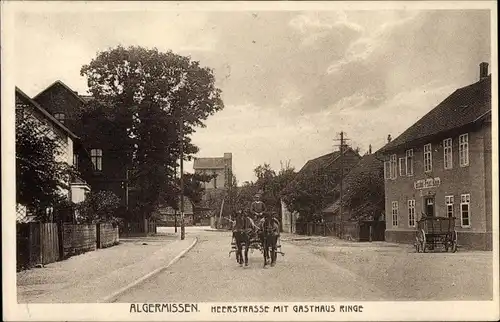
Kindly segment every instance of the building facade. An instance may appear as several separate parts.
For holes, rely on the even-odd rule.
[[[28,118],[34,121],[40,126],[33,130],[40,135],[45,135],[56,140],[59,153],[55,156],[56,162],[64,162],[71,166],[76,166],[74,165],[76,151],[80,146],[78,137],[69,129],[46,110],[22,91],[17,86],[15,92],[16,114],[16,118],[24,119]],[[70,187],[69,189],[61,189],[61,194],[67,197],[69,201],[77,202],[85,200],[86,194],[90,191],[90,187],[83,179],[76,177],[72,177],[69,182],[64,183]]]
[[[491,76],[487,75],[484,62],[480,68],[480,80],[473,84],[457,90],[392,142],[383,148],[385,188],[386,240],[394,242],[414,242],[417,222],[422,216],[455,217],[455,229],[458,233],[458,244],[464,247],[488,250],[492,250],[492,160],[491,107]]]
[[[224,153],[224,157],[215,157],[199,158],[195,158],[193,166],[195,173],[208,175],[212,175],[215,177],[209,182],[203,183],[203,187],[207,190],[216,189],[226,189],[231,182],[232,178],[232,153]]]
[[[87,130],[83,136],[83,129],[87,126],[92,126],[92,122],[96,123],[96,119],[102,116],[97,114],[87,119],[82,119],[80,112],[84,109],[86,104],[92,101],[92,97],[79,94],[61,81],[58,80],[38,94],[32,99],[42,106],[52,115],[77,135],[81,135],[84,147],[73,157],[77,167],[94,191],[111,191],[120,198],[122,206],[126,206],[130,200],[129,195],[133,193],[128,185],[127,161],[129,157],[127,151],[120,151],[113,148],[112,138],[118,134],[111,131],[113,123],[104,121],[99,123],[100,129],[94,134]]]

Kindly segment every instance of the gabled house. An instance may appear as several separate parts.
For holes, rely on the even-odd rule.
[[[56,156],[56,160],[60,162],[65,162],[71,166],[75,166],[75,161],[74,156],[77,151],[84,153],[79,137],[58,120],[50,113],[27,95],[20,89],[16,87],[15,92],[16,118],[30,118],[40,125],[40,129],[32,129],[40,135],[46,135],[55,138],[58,143],[60,154]],[[62,194],[67,196],[68,200],[74,202],[83,201],[86,195],[90,190],[90,186],[82,178],[74,177],[66,184],[70,186],[70,189],[62,190]],[[42,132],[42,127],[45,129]],[[25,209],[23,214],[26,214]]]
[[[290,233],[297,220],[300,220],[300,215],[305,216],[316,214],[319,219],[321,216],[321,210],[334,199],[332,192],[339,181],[342,175],[346,175],[359,161],[361,157],[358,152],[346,146],[342,158],[339,150],[308,161],[297,174],[293,181],[286,187],[282,193],[283,197],[282,210],[282,221],[284,229],[290,228]],[[286,199],[298,198],[297,202],[307,205],[303,211],[308,212],[299,215],[288,210],[286,206]],[[296,191],[301,191],[301,195],[297,196]]]
[[[118,150],[113,147],[112,139],[119,135],[114,131],[112,121],[105,124],[95,133],[91,131],[83,131],[83,127],[90,126],[101,115],[94,115],[86,120],[80,117],[80,112],[90,103],[94,101],[92,96],[79,94],[61,81],[57,80],[52,84],[34,97],[34,101],[45,108],[51,115],[82,138],[86,153],[75,154],[74,158],[79,170],[84,174],[84,179],[89,182],[95,191],[105,190],[112,191],[121,199],[122,206],[127,206],[129,198],[128,173],[127,161],[130,157],[128,152]]]
[[[332,227],[333,233],[339,237],[348,238],[358,240],[384,240],[384,232],[385,228],[384,217],[385,206],[383,172],[383,161],[370,151],[360,160],[342,180],[342,188],[339,183],[335,189],[334,193],[336,200],[324,209],[322,210],[324,221]],[[342,189],[342,198],[340,198],[340,192]]]
[[[396,242],[413,242],[418,219],[425,216],[454,217],[459,245],[480,249],[492,249],[492,155],[491,112],[491,75],[488,75],[488,63],[480,63],[480,79],[475,83],[457,90],[381,150],[385,159],[385,207],[387,223],[386,240]]]

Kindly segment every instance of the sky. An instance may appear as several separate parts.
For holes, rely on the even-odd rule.
[[[200,149],[198,157],[221,157],[226,151],[233,154],[233,170],[239,182],[254,180],[253,168],[267,162],[277,171],[282,163],[288,162],[298,170],[309,160],[334,151],[340,131],[345,132],[350,144],[366,153],[370,144],[374,152],[385,144],[388,134],[395,138],[455,90],[478,80],[479,62],[490,62],[490,12],[485,10],[400,11],[396,10],[334,11],[190,11],[70,12],[18,12],[15,17],[15,84],[29,95],[34,96],[56,80],[61,80],[79,93],[87,93],[86,79],[80,76],[80,68],[91,61],[98,52],[120,45],[137,45],[187,55],[214,70],[218,87],[222,90],[225,109],[206,119],[206,127],[198,129],[192,140]],[[187,171],[192,171],[192,164],[188,162]]]

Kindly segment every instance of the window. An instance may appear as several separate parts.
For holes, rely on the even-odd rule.
[[[450,138],[443,140],[444,154],[444,169],[451,169],[453,168],[452,159],[452,139]]]
[[[389,161],[385,161],[384,164],[384,178],[386,179],[390,179],[390,163]]]
[[[415,227],[415,200],[408,200],[408,223],[409,227]]]
[[[411,149],[406,151],[406,172],[407,176],[413,176],[413,149]]]
[[[464,227],[470,227],[470,194],[462,194],[461,197],[461,205],[460,203],[461,209],[461,226]]]
[[[424,146],[424,172],[431,172],[432,170],[432,149],[431,144],[427,144],[425,145]]]
[[[453,212],[454,196],[452,195],[448,196],[445,196],[445,201],[447,216],[449,217],[453,217]]]
[[[393,201],[392,204],[392,225],[393,227],[397,227],[398,225],[398,203],[397,201]]]
[[[217,175],[214,171],[214,187],[216,190],[217,186]]]
[[[404,176],[406,176],[406,158],[399,158],[399,173],[401,177]]]
[[[73,164],[74,168],[78,169],[78,156],[77,154],[73,154]]]
[[[63,113],[55,113],[54,115],[55,119],[59,121],[59,122],[64,124],[65,120],[65,114]]]
[[[94,168],[95,169],[93,170],[102,171],[102,149],[91,149],[91,160],[93,164]]]
[[[459,155],[460,165],[461,167],[468,166],[469,164],[469,153],[468,138],[468,134],[464,134],[459,136]]]
[[[397,158],[396,154],[394,154],[390,156],[390,178],[392,179],[396,179],[397,175]]]

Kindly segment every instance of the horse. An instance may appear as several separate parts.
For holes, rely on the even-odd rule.
[[[236,242],[237,251],[236,252],[236,258],[238,263],[243,267],[243,259],[246,267],[248,265],[248,254],[250,246],[250,234],[252,229],[257,228],[251,218],[247,217],[246,215],[239,214],[233,224],[233,236]],[[243,258],[243,246],[245,249]]]
[[[280,228],[279,224],[276,219],[268,215],[260,221],[261,235],[261,241],[263,250],[264,260],[264,268],[269,264],[269,258],[271,261],[271,267],[275,266],[276,261],[277,257],[277,242],[280,235]],[[271,249],[271,253],[269,255],[269,249]]]

